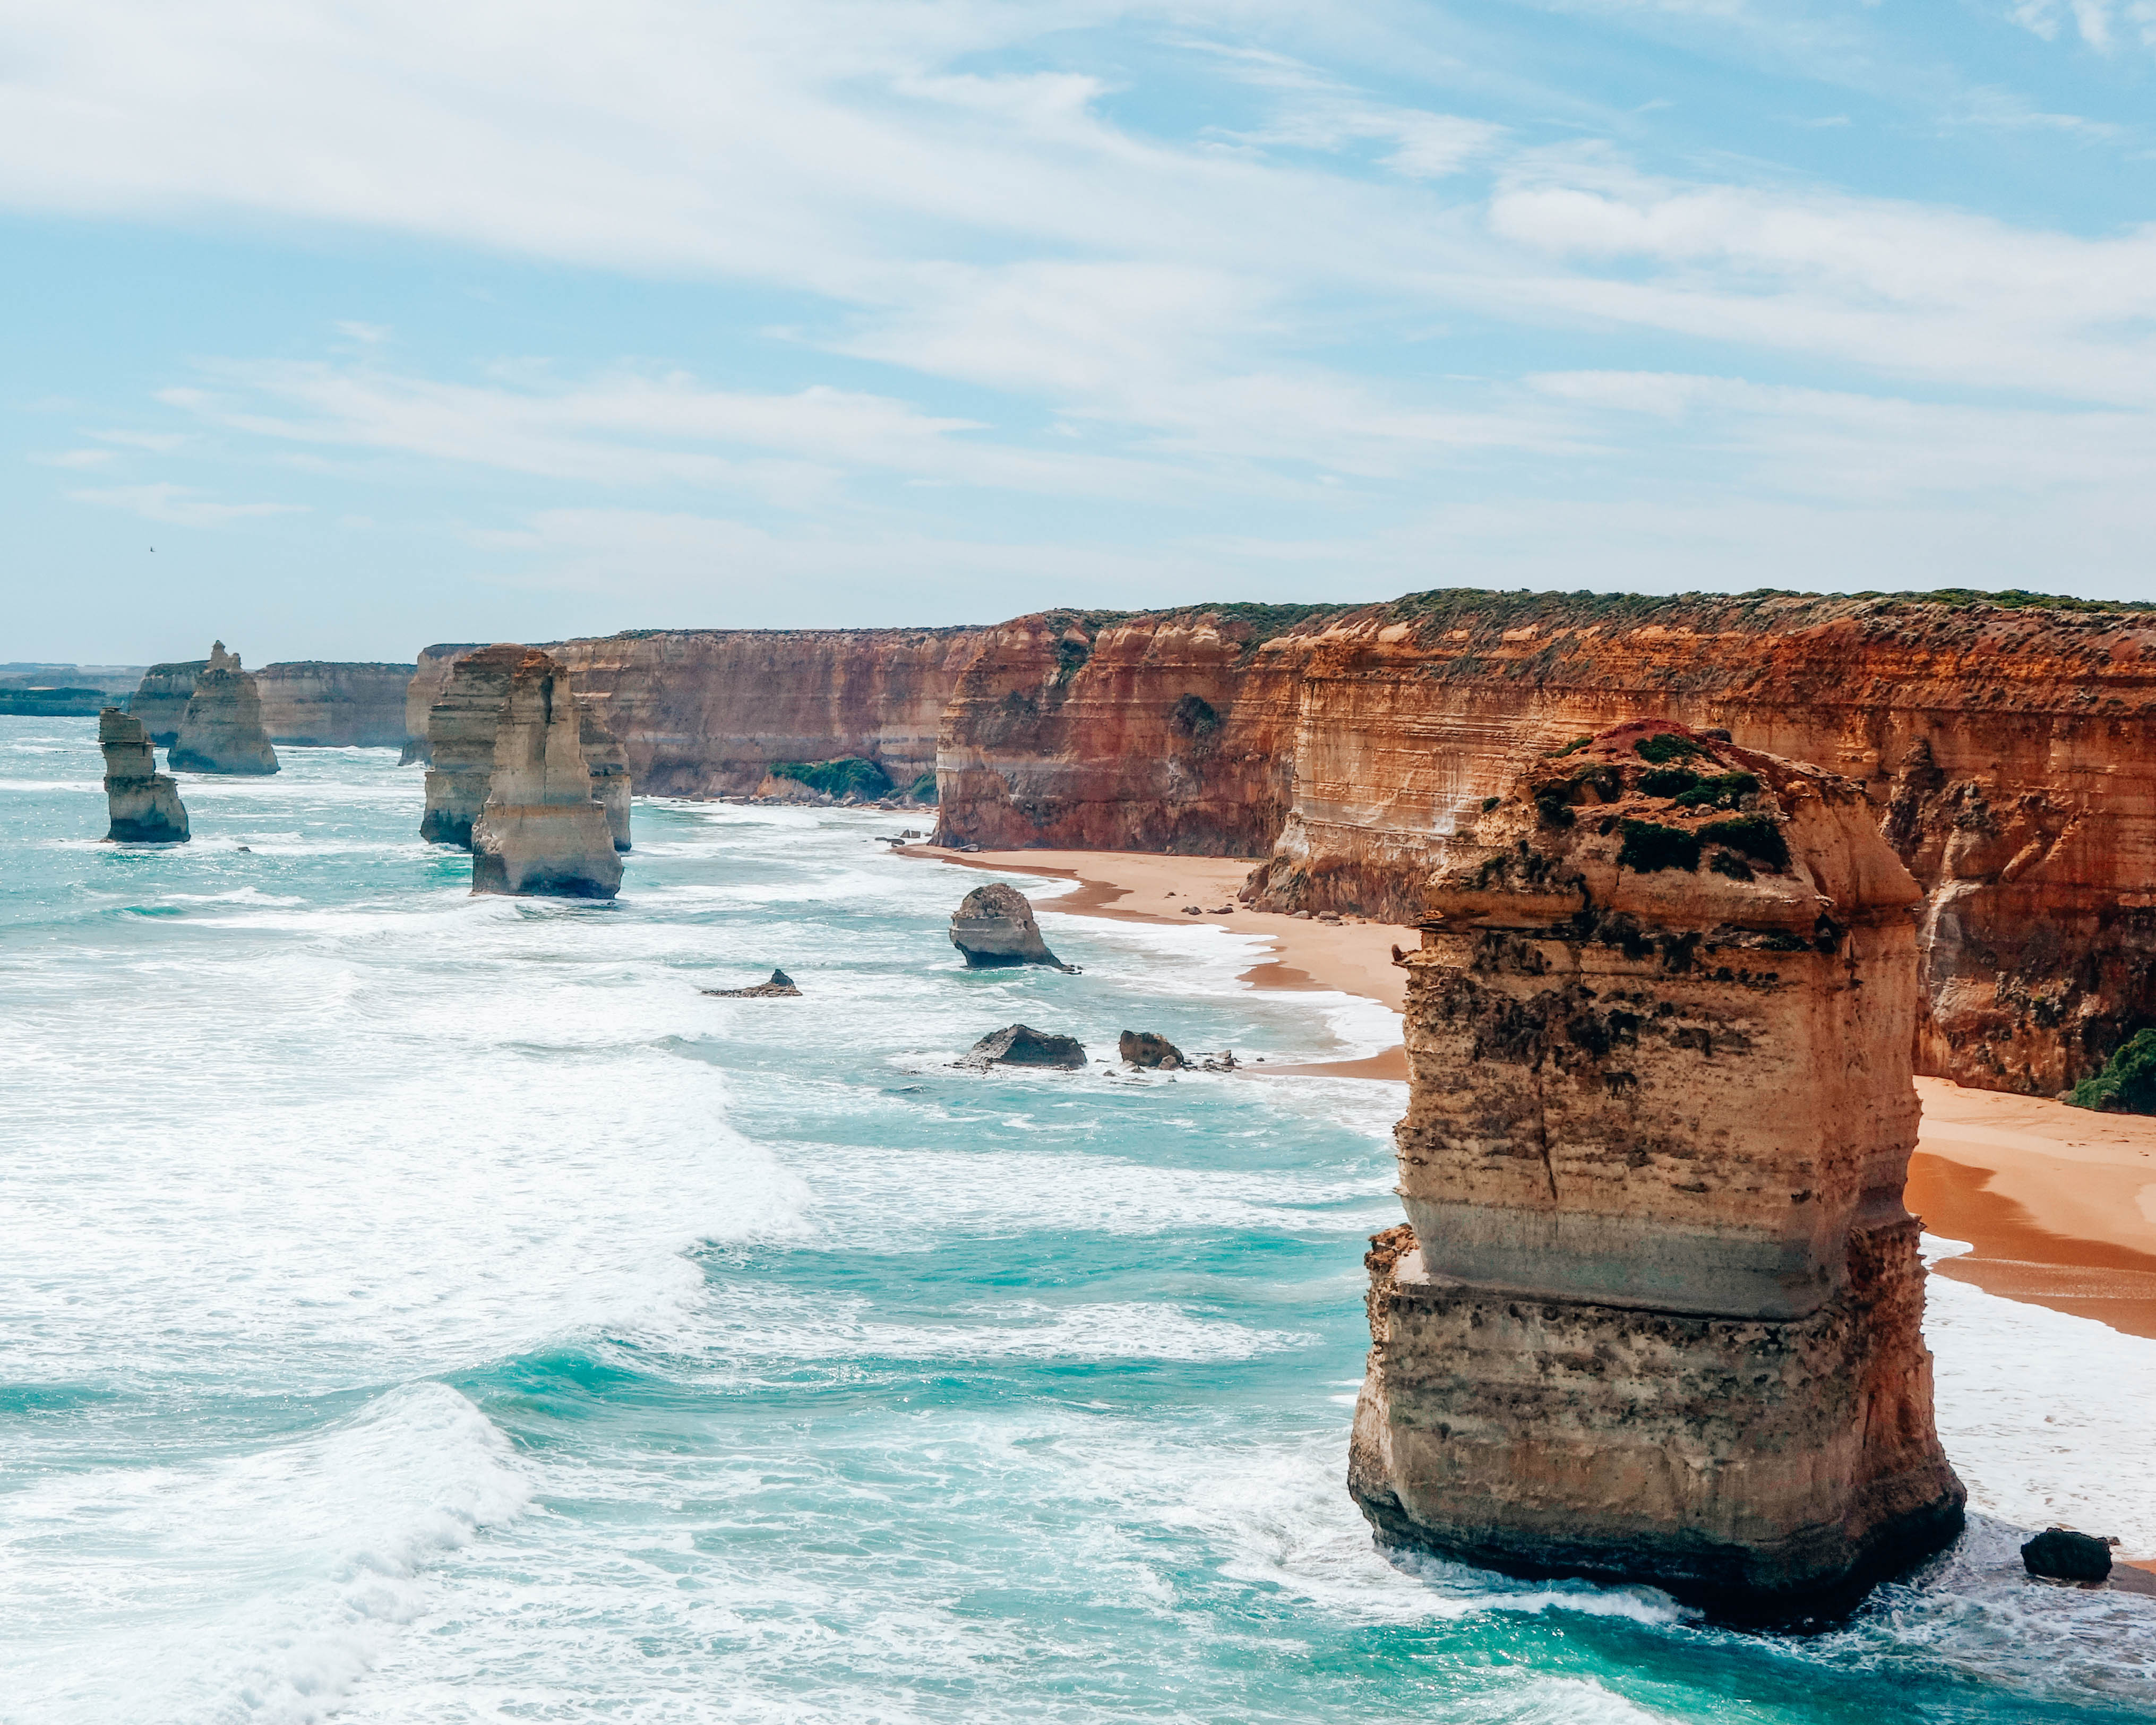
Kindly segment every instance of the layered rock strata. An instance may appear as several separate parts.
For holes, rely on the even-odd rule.
[[[254,673],[264,728],[272,744],[326,747],[403,747],[408,738],[407,693],[416,669],[413,664],[301,661],[270,664]]]
[[[173,778],[157,773],[155,754],[146,726],[136,718],[116,707],[106,707],[100,715],[99,739],[104,758],[104,787],[108,797],[110,842],[144,843],[186,842],[190,837],[188,818]]]
[[[168,764],[174,770],[226,776],[263,776],[278,773],[280,763],[263,722],[261,704],[254,678],[243,670],[239,656],[226,650],[219,640],[199,675],[182,716],[177,737],[169,750]]]
[[[470,848],[472,829],[485,807],[494,769],[502,713],[512,680],[529,649],[520,644],[495,644],[445,661],[441,696],[429,706],[426,723],[429,762],[425,778],[421,837],[429,841]]]
[[[581,751],[582,717],[568,675],[548,654],[526,649],[513,669],[500,712],[493,767],[487,796],[471,831],[474,892],[611,899],[619,889],[623,870],[605,812],[593,794],[592,774]]]
[[[970,969],[1030,965],[1067,968],[1046,946],[1030,904],[1021,891],[1000,881],[970,891],[951,916],[950,939]]]
[[[399,765],[424,764],[432,760],[429,730],[430,707],[443,697],[454,665],[459,660],[488,644],[485,643],[449,643],[432,644],[421,650],[405,691],[404,721],[407,739],[400,754]]]
[[[604,812],[612,840],[617,851],[626,852],[632,849],[631,829],[632,779],[626,750],[589,704],[579,699],[580,744],[591,778],[592,793]]]
[[[177,739],[181,722],[198,678],[209,665],[206,660],[163,662],[149,666],[127,704],[127,710],[144,724],[151,742],[157,747],[169,748]]]
[[[1842,1609],[1873,1581],[1940,1548],[1960,1527],[1964,1494],[1935,1438],[1916,1222],[1901,1200],[1918,1116],[1910,1062],[1916,1009],[1915,883],[1882,838],[1858,787],[1833,775],[1659,722],[1625,724],[1544,761],[1465,827],[1430,892],[1421,950],[1405,957],[1410,1106],[1396,1133],[1406,1229],[1374,1242],[1369,1309],[1373,1345],[1351,1442],[1350,1488],[1382,1537],[1517,1572],[1650,1582],[1736,1620],[1784,1620]]]

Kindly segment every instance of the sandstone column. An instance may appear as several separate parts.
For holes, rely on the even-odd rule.
[[[581,720],[580,743],[591,777],[592,794],[603,809],[615,850],[624,853],[631,850],[631,778],[627,751],[586,697],[578,698]]]
[[[470,848],[473,825],[483,809],[493,771],[501,714],[513,675],[529,649],[519,644],[501,643],[469,652],[449,665],[439,698],[429,707],[426,721],[428,757],[421,835],[425,840]]]
[[[1373,1348],[1352,1444],[1349,1486],[1382,1537],[1519,1573],[1650,1582],[1737,1620],[1786,1620],[1835,1610],[1956,1534],[1964,1496],[1935,1438],[1916,1222],[1902,1202],[1918,1112],[1911,1079],[1918,891],[1848,781],[1660,721],[1633,721],[1540,762],[1464,836],[1433,883],[1421,950],[1407,957],[1410,1106],[1396,1134],[1407,1227],[1378,1238],[1370,1258]]]
[[[172,769],[218,775],[259,776],[278,773],[280,764],[263,722],[259,696],[254,680],[242,670],[239,658],[218,641],[204,670],[198,675],[167,757]]]
[[[152,843],[185,842],[189,839],[189,822],[173,778],[157,773],[154,750],[142,721],[117,708],[107,707],[100,713],[99,735],[105,765],[104,784],[108,798],[110,825],[108,842]]]
[[[515,667],[499,719],[494,765],[485,803],[471,833],[474,892],[612,898],[619,890],[623,869],[604,811],[593,795],[592,774],[581,750],[582,717],[566,671],[546,652],[526,649]]]

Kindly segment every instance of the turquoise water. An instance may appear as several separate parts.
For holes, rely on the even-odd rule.
[[[421,776],[380,752],[292,750],[270,781],[183,780],[198,840],[177,850],[105,846],[93,721],[0,719],[0,985],[11,1057],[0,1185],[0,1717],[28,1721],[2092,1721],[2156,1716],[2156,1603],[2029,1586],[1999,1522],[1832,1635],[1806,1641],[1727,1635],[1646,1592],[1531,1584],[1375,1553],[1340,1482],[1362,1348],[1363,1237],[1395,1218],[1387,1133],[1401,1090],[1352,1080],[973,1076],[947,1065],[975,1037],[1016,1019],[1080,1034],[1098,1056],[1126,1026],[1276,1060],[1363,1052],[1394,1033],[1389,1014],[1338,997],[1250,992],[1247,937],[1044,915],[1050,942],[1086,974],[963,973],[942,925],[977,874],[885,855],[888,814],[639,803],[623,901],[613,908],[470,898],[467,859],[417,842]],[[1943,1428],[1981,1504],[2027,1521],[2065,1506],[2149,1532],[2152,1346],[1934,1281]],[[802,1000],[715,1000],[696,989],[756,981],[778,963],[801,983]]]

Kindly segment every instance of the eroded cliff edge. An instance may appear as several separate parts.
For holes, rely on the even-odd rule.
[[[1373,1242],[1370,1358],[1351,1445],[1350,1488],[1382,1537],[1521,1573],[1649,1581],[1736,1619],[1778,1621],[1843,1608],[1874,1580],[1936,1550],[1959,1529],[1964,1495],[1935,1437],[1916,1223],[1901,1201],[1918,1112],[1911,1076],[1918,888],[1884,841],[1859,790],[1835,776],[1655,721],[1625,725],[1541,763],[1471,822],[1433,884],[1421,949],[1407,958],[1410,1106],[1396,1133],[1406,1228]]]

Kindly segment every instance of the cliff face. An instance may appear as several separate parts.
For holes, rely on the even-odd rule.
[[[625,750],[589,703],[579,699],[580,746],[592,781],[592,794],[603,810],[615,850],[624,853],[631,849],[632,778]]]
[[[471,834],[474,892],[610,898],[619,891],[623,869],[604,812],[593,793],[593,776],[581,749],[582,717],[567,673],[548,654],[527,649],[515,665],[501,704],[488,794]]]
[[[149,666],[128,705],[128,711],[142,722],[153,745],[169,748],[177,738],[187,701],[191,698],[197,677],[209,666],[207,660],[200,661],[164,662]]]
[[[404,721],[406,737],[400,756],[399,765],[428,762],[431,758],[429,735],[429,713],[434,703],[442,698],[454,664],[487,643],[449,643],[432,644],[421,651],[405,691]]]
[[[425,840],[470,848],[472,828],[484,808],[493,770],[501,717],[512,679],[529,649],[518,644],[498,644],[440,661],[444,680],[440,696],[429,707],[426,725],[430,763],[425,778],[421,837]]]
[[[99,739],[104,758],[104,786],[109,798],[109,842],[158,843],[186,842],[190,836],[188,819],[173,778],[157,773],[154,751],[146,728],[137,717],[110,706],[100,714]]]
[[[403,747],[407,736],[406,696],[416,668],[409,664],[305,661],[271,664],[254,673],[265,729],[272,742],[300,746]]]
[[[1412,921],[1427,876],[1467,817],[1539,751],[1639,711],[1729,730],[1738,742],[1826,763],[1856,780],[1927,894],[1921,929],[1926,1000],[1919,1027],[1920,1069],[1974,1085],[2051,1092],[2087,1072],[2156,1005],[2156,765],[2148,747],[2156,707],[2156,623],[2145,614],[2024,610],[1882,599],[1601,600],[1558,596],[1434,595],[1358,615],[1310,644],[1302,682],[1291,805],[1278,845],[1250,895],[1271,908],[1334,908]]]
[[[944,713],[938,749],[939,841],[998,848],[1033,846],[1152,850],[1211,855],[1261,855],[1288,812],[1301,661],[1308,644],[1308,607],[1279,615],[1222,610],[1133,619],[1060,613],[1024,618],[985,632]]]
[[[205,669],[198,676],[167,759],[172,770],[230,776],[262,776],[276,773],[280,764],[264,726],[255,680],[241,668],[239,657],[227,651],[221,641],[215,644]]]
[[[1856,786],[1835,777],[1654,722],[1620,726],[1564,757],[1545,760],[1461,833],[1433,887],[1421,950],[1407,959],[1410,1107],[1397,1132],[1402,1199],[1411,1224],[1373,1253],[1372,1353],[1351,1450],[1351,1487],[1383,1536],[1520,1571],[1650,1581],[1738,1618],[1777,1619],[1840,1606],[1872,1580],[1935,1550],[1958,1529],[1964,1494],[1935,1439],[1915,1223],[1901,1200],[1918,1114],[1910,1071],[1917,988],[1913,911],[1920,897]]]
[[[878,762],[901,791],[921,775],[936,770],[938,726],[960,670],[978,644],[978,630],[646,631],[553,644],[548,649],[570,672],[583,699],[620,742],[639,791],[660,795],[752,793],[774,762],[858,757]]]

